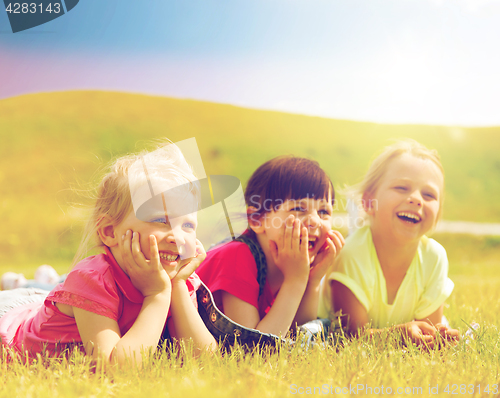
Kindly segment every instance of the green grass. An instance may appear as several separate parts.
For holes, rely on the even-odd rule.
[[[445,314],[452,325],[464,333],[467,328],[466,323],[478,322],[481,326],[475,339],[466,344],[463,340],[455,347],[425,352],[412,347],[404,348],[395,342],[396,336],[389,336],[389,341],[380,343],[360,339],[348,342],[343,346],[316,347],[306,352],[299,347],[289,350],[285,348],[276,353],[258,353],[244,355],[239,348],[229,355],[205,355],[198,359],[162,356],[147,362],[143,370],[128,368],[110,371],[105,374],[92,372],[90,364],[81,354],[76,353],[68,360],[48,360],[27,364],[20,362],[7,363],[0,359],[0,398],[17,396],[36,397],[125,397],[146,396],[153,398],[166,396],[183,398],[192,396],[209,397],[289,397],[301,387],[348,386],[356,390],[364,386],[391,388],[395,392],[398,387],[412,391],[412,395],[429,396],[428,389],[439,385],[439,397],[452,395],[443,391],[448,384],[451,392],[454,384],[474,385],[475,392],[479,383],[483,392],[473,396],[496,396],[484,393],[484,388],[500,382],[500,302],[497,297],[500,286],[500,238],[476,237],[462,235],[440,234],[433,237],[447,248],[450,264],[450,276],[455,283],[455,290],[445,306]]]
[[[361,339],[345,342],[343,346],[315,347],[306,351],[298,346],[291,349],[283,347],[275,353],[261,352],[246,354],[239,348],[224,356],[219,353],[194,359],[189,356],[173,357],[164,354],[154,359],[147,360],[143,369],[139,370],[129,367],[93,373],[89,362],[80,353],[75,353],[67,360],[40,360],[30,364],[15,361],[8,364],[4,361],[0,361],[0,398],[17,396],[36,397],[124,397],[147,396],[151,398],[196,396],[205,397],[287,397],[291,395],[306,395],[306,387],[317,388],[316,393],[347,387],[363,396],[367,385],[373,389],[382,387],[387,395],[390,388],[394,394],[401,388],[402,395],[417,395],[428,396],[429,387],[438,388],[441,396],[449,396],[444,391],[447,384],[452,392],[454,384],[477,388],[480,383],[482,392],[474,396],[496,396],[483,393],[488,383],[491,391],[500,380],[500,367],[498,331],[498,309],[483,307],[482,314],[484,321],[475,339],[467,344],[463,339],[457,346],[436,350],[424,351],[412,346],[403,347],[397,341],[397,336],[389,335],[387,340],[377,342]],[[447,311],[447,315],[463,329],[464,325],[458,318],[474,319],[477,314],[472,306],[457,303],[465,297],[460,294]],[[467,295],[467,301],[474,301],[474,295]]]
[[[80,236],[82,221],[80,210],[70,204],[83,201],[69,188],[85,186],[100,165],[114,156],[140,149],[151,139],[167,136],[173,140],[196,137],[208,174],[236,174],[244,183],[258,165],[276,155],[288,153],[316,158],[338,185],[355,182],[361,178],[374,153],[395,137],[412,137],[440,151],[447,176],[445,219],[500,222],[500,208],[495,201],[500,189],[499,128],[470,129],[424,126],[390,126],[342,121],[250,110],[223,105],[125,94],[93,92],[69,92],[26,96],[0,101],[0,218],[0,273],[16,270],[31,278],[38,264],[51,263],[60,273],[66,272]],[[499,339],[500,315],[500,238],[441,234],[433,236],[447,249],[450,262],[450,276],[455,283],[455,290],[446,304],[445,313],[452,325],[464,332],[467,324],[476,321],[481,325],[477,338],[468,344],[463,341],[456,346],[438,351],[423,352],[411,347],[404,350],[393,342],[378,343],[356,339],[340,347],[315,348],[305,352],[299,347],[274,353],[243,354],[239,349],[228,355],[205,355],[198,359],[161,356],[148,362],[142,370],[130,368],[94,373],[87,359],[76,353],[67,360],[43,360],[30,363],[0,361],[0,397],[150,397],[290,397],[302,387],[339,387],[365,385],[387,389],[408,388],[416,395],[429,396],[429,387],[439,385],[439,396],[450,396],[454,385],[475,385],[475,396],[495,396],[492,385],[500,381]],[[489,383],[491,394],[483,393]],[[443,392],[447,383],[451,393]],[[483,391],[477,394],[478,383]]]
[[[500,197],[500,128],[470,128],[376,124],[336,120],[274,112],[253,110],[212,103],[130,94],[107,92],[71,92],[35,94],[0,100],[0,217],[2,224],[0,231],[0,265],[11,269],[38,261],[69,266],[79,240],[83,221],[77,204],[85,201],[74,189],[87,189],[89,182],[97,182],[96,170],[113,157],[143,149],[151,140],[166,137],[174,141],[196,137],[207,174],[228,174],[236,176],[245,184],[252,172],[265,161],[277,155],[292,154],[313,158],[328,172],[337,187],[358,182],[362,177],[375,153],[396,138],[411,137],[440,152],[446,173],[444,219],[486,222],[500,222],[500,209],[495,198]],[[338,210],[343,211],[343,201]]]

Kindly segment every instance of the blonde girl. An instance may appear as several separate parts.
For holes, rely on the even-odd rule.
[[[349,315],[348,330],[355,335],[362,328],[369,328],[370,333],[389,327],[398,329],[418,344],[433,344],[437,331],[453,339],[458,337],[458,332],[443,324],[443,309],[445,300],[450,296],[454,286],[448,275],[448,262],[445,249],[436,241],[424,236],[433,230],[442,212],[444,188],[444,171],[437,153],[410,139],[387,147],[373,162],[358,189],[367,223],[347,238],[345,246],[323,280],[319,316],[328,316],[339,310]]]
[[[197,181],[183,155],[176,145],[167,143],[160,146],[153,152],[119,158],[114,163],[97,188],[96,200],[77,257],[86,252],[89,246],[97,247],[102,253],[82,260],[72,269],[64,283],[60,284],[49,293],[34,289],[18,289],[2,292],[0,299],[0,336],[3,344],[31,357],[43,352],[49,355],[57,355],[70,346],[79,346],[88,354],[112,362],[124,363],[130,361],[141,364],[143,352],[156,348],[165,327],[170,336],[180,339],[192,339],[199,350],[216,347],[216,342],[205,326],[196,309],[196,290],[201,284],[194,271],[206,256],[202,246],[196,239],[196,204],[199,200],[199,189]]]

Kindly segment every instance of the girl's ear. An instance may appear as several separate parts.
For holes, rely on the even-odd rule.
[[[258,213],[257,208],[253,207],[254,206],[249,206],[247,210],[247,216],[249,225],[252,230],[257,234],[263,233],[264,231],[264,227],[261,221],[263,217],[262,215]]]
[[[117,236],[117,232],[114,224],[112,218],[106,214],[101,216],[98,226],[97,232],[100,238],[104,245],[111,247],[118,245],[119,239],[120,237]]]
[[[363,208],[366,214],[371,215],[373,215],[376,209],[376,200],[373,199],[373,195],[371,193],[365,192],[362,197],[362,202]]]

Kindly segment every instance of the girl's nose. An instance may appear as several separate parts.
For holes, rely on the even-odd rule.
[[[308,228],[315,229],[319,226],[320,222],[320,219],[316,211],[307,215],[303,221],[303,224]]]
[[[171,229],[163,235],[163,240],[167,242],[168,243],[175,243],[176,241],[176,233],[173,228]]]
[[[178,252],[180,256],[183,260],[187,258],[194,257],[196,250],[196,241],[195,236],[190,236],[192,235],[186,233],[181,227],[173,229],[173,236],[174,240],[173,243],[175,243],[177,247]]]
[[[417,206],[421,206],[422,204],[423,199],[419,192],[413,192],[409,197],[408,201],[412,204],[416,204]]]
[[[171,228],[156,235],[157,239],[158,242],[163,241],[164,243],[177,245],[177,249],[179,246],[177,242],[181,242],[182,245],[184,242],[182,235],[182,230],[179,234],[179,232],[175,230],[178,228],[171,227]]]
[[[175,243],[177,247],[178,250],[181,250],[181,246],[184,246],[186,243],[185,235],[184,231],[181,230],[183,229],[178,229],[173,231],[173,235],[172,237],[173,243]]]
[[[181,229],[183,228],[177,228],[173,229],[173,237],[177,243],[182,244],[186,243],[185,242],[185,232]]]

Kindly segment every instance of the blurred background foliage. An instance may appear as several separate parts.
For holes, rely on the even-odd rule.
[[[85,198],[89,188],[99,182],[102,169],[110,160],[125,153],[134,152],[151,146],[151,141],[167,137],[173,142],[196,137],[207,175],[226,174],[238,176],[244,187],[250,175],[262,163],[278,155],[291,154],[315,159],[328,172],[337,189],[360,181],[374,156],[394,139],[409,137],[439,151],[446,174],[444,219],[483,222],[500,222],[500,207],[495,199],[500,196],[500,127],[480,128],[410,125],[391,125],[337,120],[267,111],[246,109],[228,105],[114,92],[75,91],[28,95],[0,100],[0,271],[12,270],[16,267],[32,267],[49,262],[61,272],[67,270],[79,241],[85,216],[80,205],[88,202]],[[500,244],[496,238],[474,238],[467,240],[465,247],[482,247],[487,251],[498,251]],[[343,213],[345,201],[340,200],[337,210]]]

